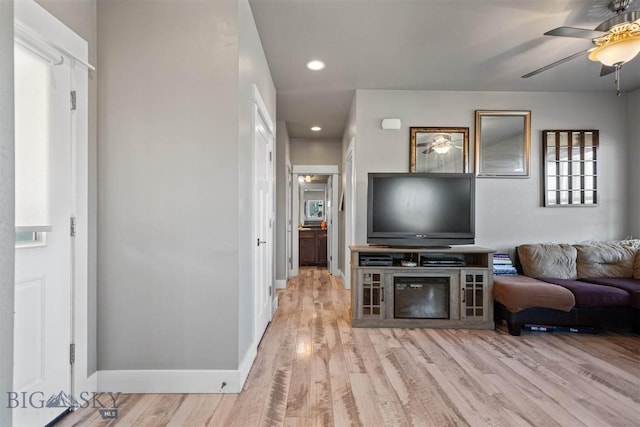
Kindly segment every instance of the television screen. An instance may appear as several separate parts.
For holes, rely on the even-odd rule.
[[[473,174],[394,173],[370,173],[368,183],[368,228],[367,241],[371,244],[377,244],[403,246],[443,246],[474,243],[475,233],[475,180]]]

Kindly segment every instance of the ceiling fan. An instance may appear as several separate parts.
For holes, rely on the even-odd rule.
[[[600,24],[593,30],[562,26],[546,32],[543,35],[591,39],[595,47],[581,51],[540,68],[522,76],[522,78],[528,78],[554,67],[588,53],[589,60],[603,63],[600,77],[615,72],[619,96],[619,81],[618,74],[621,67],[626,63],[634,59],[640,51],[640,10],[632,11],[627,11],[633,0],[613,0],[608,4],[608,9],[616,14]]]
[[[424,154],[430,154],[434,152],[437,154],[447,154],[452,147],[458,149],[462,150],[461,146],[455,144],[451,139],[451,135],[447,133],[437,133],[433,135],[432,141],[428,142],[418,143],[417,146],[427,147],[421,152]]]

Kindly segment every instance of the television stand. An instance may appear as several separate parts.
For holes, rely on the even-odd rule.
[[[446,248],[420,248],[365,246],[351,246],[351,315],[353,327],[459,328],[472,329],[494,329],[492,288],[493,282],[493,256],[494,250],[472,245],[465,245]]]

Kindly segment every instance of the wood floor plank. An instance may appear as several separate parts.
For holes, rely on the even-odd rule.
[[[388,378],[391,385],[404,412],[406,418],[411,425],[418,426],[424,426],[437,425],[436,420],[432,417],[433,413],[426,408],[414,389],[394,351],[401,348],[398,346],[389,347],[385,341],[379,341],[373,345],[382,366],[384,374]]]
[[[213,416],[222,400],[223,394],[189,394],[174,413],[167,423],[167,427],[200,426],[206,426]]]
[[[518,426],[603,426],[640,427],[640,335],[606,331],[596,335],[563,333],[544,334],[525,331],[518,337],[510,336],[502,324],[496,331],[429,329],[351,329],[349,315],[350,295],[340,280],[321,268],[303,266],[298,277],[290,279],[287,289],[278,291],[279,308],[267,329],[242,392],[238,394],[149,395],[121,395],[118,400],[119,419],[103,421],[96,408],[80,409],[60,421],[59,426],[201,426],[339,426]]]
[[[135,421],[135,427],[145,427],[166,426],[171,417],[185,400],[187,395],[183,394],[161,394],[154,399],[153,404],[148,406]]]
[[[315,303],[314,307],[312,327],[312,340],[313,350],[311,359],[310,380],[310,417],[313,425],[333,425],[333,411],[331,403],[331,386],[329,364],[329,347],[326,337],[324,303]],[[324,287],[328,286],[325,280]],[[315,283],[322,284],[320,280]]]
[[[360,413],[362,417],[362,424],[367,427],[382,426],[383,424],[383,418],[378,405],[371,391],[371,384],[368,375],[360,373],[351,373],[349,376],[354,397]]]
[[[337,323],[338,315],[334,312],[329,311],[325,313],[326,319],[325,332],[329,354],[329,369],[332,405],[334,422],[336,426],[358,425],[362,425],[360,414],[356,405],[355,398],[348,377],[349,372],[339,330]]]
[[[207,427],[228,426],[232,425],[233,414],[236,413],[237,409],[236,404],[239,394],[225,394],[222,398],[215,411],[209,421],[206,425]]]
[[[115,423],[119,427],[138,426],[137,421],[140,416],[150,407],[154,404],[156,400],[160,395],[156,394],[145,394],[127,411],[121,413],[119,407],[119,417]]]

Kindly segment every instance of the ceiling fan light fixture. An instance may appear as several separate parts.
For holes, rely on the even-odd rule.
[[[589,59],[596,62],[600,62],[604,65],[611,66],[620,66],[625,63],[630,61],[640,53],[640,20],[632,22],[627,22],[613,26],[605,36],[594,39],[593,42],[597,45],[589,52]]]
[[[434,135],[431,147],[433,151],[434,151],[438,154],[445,154],[450,151],[451,145],[451,135],[447,133],[438,133]]]
[[[437,145],[432,146],[433,150],[438,154],[444,154],[448,153],[451,147],[450,144],[446,143],[442,143]]]

